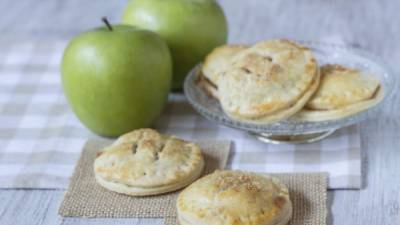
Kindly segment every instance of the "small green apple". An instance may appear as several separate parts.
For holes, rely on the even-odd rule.
[[[156,33],[127,25],[117,25],[112,27],[108,24],[109,28],[105,27],[99,28],[80,34],[70,42],[64,53],[61,66],[62,82],[65,94],[72,108],[82,123],[97,134],[105,136],[117,136],[137,128],[148,127],[162,112],[171,87],[172,75],[172,59],[167,45]]]
[[[167,43],[170,48],[173,60],[173,67],[174,71],[173,82],[173,89],[178,90],[182,88],[182,84],[187,73],[209,53],[212,49],[227,42],[227,24],[225,16],[221,8],[215,0],[131,0],[128,4],[122,18],[122,23],[134,25],[142,28],[151,30],[159,34]]]

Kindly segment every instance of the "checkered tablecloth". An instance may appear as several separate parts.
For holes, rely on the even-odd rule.
[[[66,42],[39,42],[11,43],[0,43],[0,188],[66,188],[83,145],[88,138],[100,138],[83,127],[71,111],[63,94],[60,82],[59,65]],[[172,95],[164,112],[155,125],[158,130],[187,139],[229,139],[233,141],[233,146],[227,168],[240,169],[261,172],[329,172],[329,187],[333,189],[340,188],[360,188],[361,183],[360,154],[360,143],[358,127],[354,126],[340,130],[328,138],[318,143],[299,145],[272,145],[261,143],[247,133],[218,125],[203,118],[193,110],[182,95]]]

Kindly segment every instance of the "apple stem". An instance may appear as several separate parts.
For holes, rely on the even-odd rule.
[[[106,25],[111,32],[113,29],[111,25],[106,17],[103,17],[102,20]]]

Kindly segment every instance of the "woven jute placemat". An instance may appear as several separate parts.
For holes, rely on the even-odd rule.
[[[293,204],[293,215],[291,220],[287,225],[326,225],[327,213],[327,174],[323,173],[311,173],[309,174],[306,173],[302,174],[269,174],[278,178],[289,187],[290,197]],[[164,221],[164,225],[178,225],[176,217],[166,217]]]
[[[112,192],[105,189],[96,183],[93,170],[93,164],[98,151],[112,142],[102,141],[89,140],[83,149],[81,157],[78,162],[66,193],[59,209],[59,215],[67,217],[107,218],[158,218],[176,216],[175,201],[179,191],[162,195],[146,197],[133,197]],[[205,140],[197,142],[201,148],[205,159],[205,168],[203,174],[207,174],[217,169],[224,169],[229,155],[230,145],[230,141],[224,140]]]

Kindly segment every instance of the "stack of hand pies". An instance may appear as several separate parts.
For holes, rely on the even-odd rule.
[[[308,48],[287,40],[270,40],[257,43],[253,46],[239,45],[226,45],[217,48],[207,56],[202,67],[198,82],[209,94],[218,99],[224,112],[230,117],[236,120],[258,123],[272,123],[291,118],[298,121],[323,121],[343,118],[364,110],[376,104],[383,99],[383,91],[379,80],[370,74],[365,74],[359,70],[339,65],[328,65],[319,66],[312,51]]]

